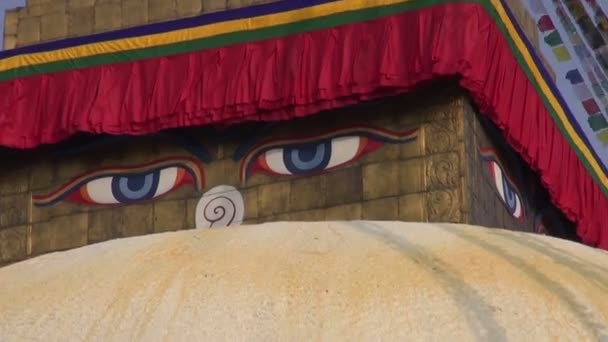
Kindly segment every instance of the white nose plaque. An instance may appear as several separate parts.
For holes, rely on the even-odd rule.
[[[237,226],[242,223],[244,215],[244,202],[241,193],[234,187],[226,185],[221,185],[213,188],[203,194],[196,207],[196,217],[195,215],[196,228],[215,228],[231,226]]]

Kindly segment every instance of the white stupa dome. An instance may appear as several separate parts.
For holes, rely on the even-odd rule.
[[[73,250],[45,255],[0,268],[0,341],[209,341],[218,340],[303,341],[402,340],[507,341],[600,341],[608,339],[608,254],[579,244],[542,236],[460,225],[360,221],[356,222],[278,223],[223,229],[190,230],[110,241]]]

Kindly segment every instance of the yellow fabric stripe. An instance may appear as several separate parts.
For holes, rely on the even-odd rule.
[[[405,2],[409,2],[413,0],[344,0],[306,8],[245,19],[241,19],[223,22],[185,29],[143,36],[127,38],[104,42],[99,42],[52,51],[35,53],[11,57],[0,61],[0,72],[21,67],[91,56],[101,54],[121,52],[198,39],[211,37],[222,34],[241,31],[257,29],[290,23],[334,14],[342,12],[364,9]]]
[[[582,140],[570,122],[564,110],[545,81],[525,44],[519,35],[499,0],[490,0],[492,5],[496,10],[510,35],[523,57],[541,88],[542,92],[546,97],[557,114],[567,133],[571,138],[575,145],[579,148],[583,155],[597,175],[602,185],[608,187],[608,178],[587,146]]]

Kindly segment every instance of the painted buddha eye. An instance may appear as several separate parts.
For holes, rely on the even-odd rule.
[[[140,173],[110,176],[104,177],[92,180],[80,187],[80,191],[74,193],[74,199],[82,200],[94,204],[110,204],[129,203],[147,200],[158,197],[164,194],[178,186],[183,185],[188,175],[184,169],[176,167],[169,167],[162,169]]]
[[[510,214],[518,220],[523,220],[525,216],[525,210],[522,202],[522,198],[514,182],[507,176],[493,151],[489,150],[486,150],[481,152],[489,172],[490,176],[494,184],[500,199],[503,203]]]
[[[257,145],[246,154],[241,164],[241,177],[243,181],[255,173],[264,173],[274,175],[300,175],[320,173],[342,166],[378,149],[386,143],[402,143],[416,139],[416,130],[399,133],[392,132],[378,128],[358,126],[349,128],[318,136],[294,139],[268,141]]]
[[[166,194],[186,184],[193,184],[200,190],[203,185],[203,179],[202,166],[193,159],[185,158],[171,158],[141,166],[126,168],[112,168],[95,171],[75,178],[48,195],[34,196],[33,201],[38,206],[44,206],[51,205],[63,200],[75,203],[90,205],[107,205],[130,204],[154,199]]]
[[[378,142],[369,140],[364,137],[352,136],[342,137],[322,140],[317,142],[287,146],[268,150],[258,157],[258,166],[266,172],[282,175],[294,175],[321,171],[334,168],[355,159],[357,157],[366,152],[370,152],[381,146]]]

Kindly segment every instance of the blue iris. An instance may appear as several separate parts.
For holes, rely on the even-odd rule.
[[[326,141],[304,144],[295,145],[283,148],[283,159],[286,169],[293,174],[299,174],[325,170],[330,160],[332,152],[331,147],[331,140],[326,140]]]
[[[160,177],[160,170],[150,172],[120,176],[114,176],[112,179],[112,193],[116,200],[122,203],[127,203],[152,199],[157,191]]]
[[[505,197],[506,204],[510,211],[514,212],[516,208],[516,196],[517,196],[515,192],[505,178],[503,177],[502,181],[503,189],[503,190]]]

